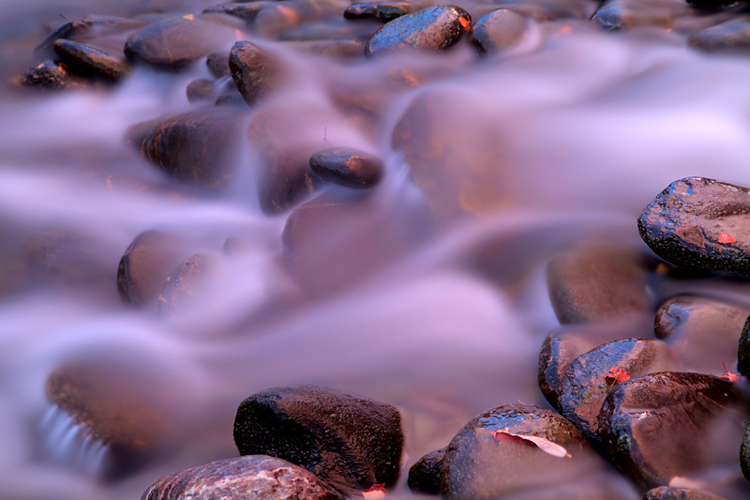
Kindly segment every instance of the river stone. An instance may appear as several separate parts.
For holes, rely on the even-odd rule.
[[[694,33],[688,38],[688,45],[693,48],[708,52],[746,52],[750,50],[750,18],[746,17],[739,17],[717,25],[705,28]]]
[[[749,421],[742,441],[740,452],[740,463],[742,472],[745,478],[750,482],[750,423]]]
[[[161,169],[171,177],[185,184],[208,189],[223,188],[231,175],[231,166],[240,133],[239,124],[243,115],[232,109],[222,108],[181,114],[166,119],[160,118],[132,126],[127,133],[127,141],[131,146],[139,151],[144,158]]]
[[[527,404],[510,404],[494,408],[476,417],[459,430],[446,449],[440,474],[440,491],[445,500],[471,499],[476,500],[492,500],[515,492],[568,481],[601,470],[601,461],[574,425],[553,411]],[[563,447],[569,456],[558,457],[544,451],[532,443],[507,435],[496,439],[494,431],[504,430],[511,433],[540,437]]]
[[[667,29],[671,29],[676,19],[689,15],[691,10],[684,0],[606,0],[598,9],[592,17],[591,21],[602,28],[611,31],[617,31],[627,29],[647,27],[657,27]]]
[[[229,57],[229,65],[233,79],[246,102],[251,106],[261,99],[267,96],[279,87],[282,76],[280,66],[270,54],[256,45],[246,41],[239,41],[232,47]]]
[[[213,52],[208,54],[206,62],[210,73],[216,78],[231,77],[231,70],[229,66],[229,52]]]
[[[656,339],[631,338],[611,342],[597,347],[575,359],[563,375],[560,385],[558,402],[561,414],[570,420],[590,442],[598,442],[598,417],[602,404],[610,391],[617,387],[621,382],[611,377],[613,371],[623,370],[630,379],[646,374],[672,369],[673,365],[670,353],[665,343]]]
[[[367,491],[373,484],[381,484],[388,488],[394,485],[398,479],[403,440],[399,412],[394,406],[326,387],[301,385],[297,386],[272,388],[250,396],[239,406],[234,424],[234,440],[241,455],[264,454],[278,457],[304,467],[342,492]]]
[[[501,52],[515,46],[523,40],[529,29],[527,18],[523,15],[506,9],[499,9],[491,12],[479,19],[472,27],[470,34],[470,39],[473,44],[478,47],[481,53]]]
[[[671,298],[661,305],[657,312],[654,327],[656,336],[666,341],[681,370],[721,375],[724,371],[724,364],[729,370],[737,361],[737,339],[750,312],[750,307],[735,305],[720,300],[684,295]]]
[[[422,493],[436,495],[440,494],[440,471],[447,446],[427,454],[421,458],[410,467],[409,471],[407,484],[410,490],[415,493]]]
[[[617,385],[606,398],[599,416],[600,437],[615,465],[644,489],[667,485],[674,476],[688,477],[718,462],[737,462],[736,449],[728,450],[720,444],[726,442],[739,442],[742,431],[739,424],[747,419],[735,409],[742,399],[739,390],[730,382],[710,375],[675,372],[663,372],[638,377]]]
[[[747,222],[747,215],[750,211],[750,189],[700,177],[689,177],[673,182],[646,207],[638,220],[638,227],[641,237],[657,255],[672,263],[691,269],[706,271],[714,271],[745,276],[750,276],[750,226]]]
[[[187,67],[210,52],[220,49],[233,41],[236,37],[235,31],[227,26],[189,15],[181,18],[160,21],[146,27],[130,36],[126,42],[124,50],[125,54],[131,62],[144,63],[163,70],[178,71]]]
[[[541,391],[551,406],[560,412],[559,399],[561,395],[562,383],[565,374],[572,363],[581,355],[595,348],[596,344],[584,336],[558,329],[550,333],[545,340],[539,353],[538,374],[538,383]]]
[[[381,160],[369,154],[351,149],[337,148],[318,152],[310,158],[309,165],[314,172],[323,179],[342,186],[359,189],[368,189],[377,185],[383,175],[383,165]]]
[[[148,230],[138,235],[126,250],[119,264],[117,276],[117,285],[120,296],[124,302],[136,306],[141,306],[155,303],[164,283],[170,274],[180,262],[180,243],[177,237],[161,231]]]
[[[67,22],[52,33],[40,44],[34,49],[34,52],[40,52],[52,48],[55,42],[59,39],[69,38],[77,35],[86,30],[87,26],[85,23],[79,22]]]
[[[322,482],[307,470],[282,459],[261,455],[253,455],[216,461],[164,476],[146,490],[140,500],[178,500],[198,498],[202,500],[344,500],[340,494]]]
[[[214,93],[214,85],[213,81],[205,79],[197,79],[190,82],[186,88],[186,95],[189,102],[194,103],[196,102],[210,100]]]
[[[215,102],[215,106],[227,106],[239,108],[243,108],[247,109],[247,104],[242,94],[238,91],[230,91],[224,93],[217,98]]]
[[[619,245],[587,243],[551,260],[548,267],[547,275],[550,299],[558,320],[563,324],[574,324],[610,321],[622,316],[640,314],[651,314],[652,308],[649,298],[646,280],[647,276],[644,257],[637,251]]]
[[[370,37],[365,46],[365,56],[373,56],[396,51],[411,50],[426,50],[431,51],[445,49],[457,42],[460,37],[471,25],[471,16],[460,7],[452,5],[442,5],[432,7],[410,14],[399,17],[387,23]]]
[[[202,13],[204,14],[219,13],[227,14],[244,20],[249,24],[253,22],[260,11],[272,3],[271,2],[259,1],[247,3],[226,3],[220,4],[204,9]]]
[[[85,73],[111,81],[116,81],[121,79],[130,72],[130,64],[123,59],[116,57],[96,48],[84,44],[76,41],[64,39],[59,39],[54,42],[54,50],[64,61],[77,71]]]
[[[158,298],[158,304],[157,309],[159,314],[177,314],[191,311],[199,303],[200,299],[208,295],[217,273],[217,262],[212,256],[204,254],[196,254],[189,258],[170,274],[163,286]]]
[[[41,63],[35,67],[30,69],[21,77],[20,84],[25,87],[35,88],[47,90],[84,89],[90,86],[89,82],[81,76],[71,72],[68,64],[60,61],[53,61],[49,60]]]
[[[740,335],[738,350],[737,354],[738,360],[737,366],[740,374],[747,376],[750,374],[750,316],[749,316],[743,326]]]
[[[724,500],[722,497],[708,492],[697,490],[693,490],[681,488],[674,488],[667,486],[662,486],[650,490],[643,495],[643,500]]]
[[[348,19],[376,19],[385,22],[390,21],[398,17],[415,12],[418,8],[417,3],[397,2],[376,2],[372,3],[359,3],[349,6],[344,12],[344,17]]]

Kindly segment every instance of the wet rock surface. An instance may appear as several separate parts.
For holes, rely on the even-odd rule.
[[[175,500],[191,498],[199,498],[206,500],[343,500],[342,496],[334,490],[320,481],[311,473],[305,469],[281,459],[262,455],[251,455],[242,457],[216,461],[165,476],[148,488],[144,493],[140,500]]]
[[[559,321],[563,324],[575,323],[603,322],[627,315],[642,314],[649,314],[652,307],[648,298],[645,262],[643,256],[636,251],[614,245],[592,244],[578,247],[567,254],[553,259],[548,266],[548,284],[551,302]],[[617,283],[618,287],[613,287],[611,283]]]
[[[231,175],[233,158],[240,132],[241,113],[225,108],[205,111],[190,112],[165,119],[157,119],[135,125],[127,131],[127,140],[131,147],[139,151],[144,158],[161,169],[171,177],[183,183],[207,189],[221,188]]]
[[[655,200],[646,207],[638,220],[638,228],[642,238],[654,252],[669,262],[694,270],[713,271],[745,276],[750,275],[750,229],[746,222],[746,214],[750,212],[750,189],[700,177],[689,177],[674,182],[658,195]]]
[[[344,12],[344,17],[348,19],[375,19],[386,22],[390,21],[398,17],[415,12],[417,9],[415,3],[401,2],[377,2],[373,3],[359,3],[349,6]]]
[[[71,40],[63,39],[59,39],[54,42],[54,50],[63,60],[78,71],[111,81],[118,81],[128,74],[130,70],[130,64],[123,59],[115,56],[93,47]]]
[[[84,78],[71,72],[68,65],[63,62],[45,61],[26,72],[20,80],[20,84],[25,87],[49,90],[80,89],[88,88],[90,85]]]
[[[213,81],[204,79],[196,79],[189,83],[186,89],[186,94],[189,102],[193,103],[201,101],[210,100],[214,93],[214,86]]]
[[[750,373],[750,316],[749,316],[742,328],[739,340],[738,353],[737,351],[738,363],[737,365],[739,373],[746,376]]]
[[[747,53],[750,49],[750,18],[744,17],[743,18],[735,19],[713,26],[698,31],[690,36],[688,40],[688,46],[707,52],[742,52]]]
[[[734,366],[737,360],[737,332],[741,331],[750,312],[749,307],[718,300],[692,296],[677,296],[668,300],[660,306],[655,319],[655,335],[667,342],[681,370],[721,375],[725,370],[723,366],[729,368]]]
[[[582,477],[599,469],[601,465],[599,459],[573,424],[553,411],[527,404],[511,404],[497,407],[481,414],[465,425],[456,435],[446,449],[440,476],[440,488],[442,496],[447,499],[458,499],[471,498],[479,500],[497,498],[526,489],[533,489]],[[563,447],[565,453],[558,457],[523,439],[523,435],[540,438]]]
[[[673,369],[671,356],[665,343],[655,339],[623,339],[599,346],[575,359],[570,365],[561,379],[558,402],[560,412],[567,418],[591,441],[598,441],[598,419],[602,404],[610,391],[623,382],[641,375]]]
[[[368,40],[365,47],[365,55],[374,56],[396,51],[413,50],[436,50],[445,49],[457,42],[460,37],[471,25],[471,18],[467,12],[460,7],[449,5],[442,5],[428,8],[405,16],[401,16],[389,22],[371,36]]]
[[[676,20],[689,14],[691,8],[682,0],[660,0],[656,1],[636,0],[608,0],[601,5],[592,18],[592,22],[609,31],[615,31],[646,27],[656,27],[671,29]]]
[[[310,168],[323,179],[342,186],[359,189],[368,189],[376,185],[383,176],[384,170],[382,162],[377,158],[364,152],[343,148],[322,151],[310,157]]]
[[[362,58],[364,57],[364,44],[358,40],[313,40],[311,41],[290,41],[280,42],[282,46],[291,48],[296,51],[316,56],[336,58],[347,60]]]
[[[394,485],[398,478],[403,441],[399,412],[394,406],[324,387],[314,386],[294,386],[268,389],[254,395],[243,401],[237,411],[234,426],[234,440],[241,455],[265,454],[279,457],[306,468],[331,485],[343,492],[366,491],[375,484]]]
[[[723,439],[727,439],[727,433],[732,436],[731,440],[738,442],[742,431],[738,424],[747,419],[738,409],[741,399],[738,389],[730,382],[709,375],[674,372],[661,372],[632,379],[623,383],[608,395],[602,407],[599,419],[600,437],[616,466],[644,489],[668,484],[674,476],[687,477],[717,464],[736,463],[736,451],[723,449],[718,450],[711,445],[724,432]]]
[[[257,1],[247,3],[225,3],[216,5],[203,10],[203,14],[222,13],[237,17],[242,19],[249,23],[253,22],[260,11],[268,6],[271,2]]]
[[[208,55],[206,61],[207,66],[211,74],[216,78],[221,78],[231,76],[231,70],[229,66],[229,52],[213,52]]]
[[[441,448],[424,456],[411,466],[409,470],[407,483],[409,488],[412,492],[436,495],[440,494],[440,471],[445,454],[446,448]]]
[[[523,15],[507,9],[498,9],[480,18],[472,27],[470,34],[470,41],[477,46],[482,53],[490,53],[506,50],[520,43],[526,35],[529,29],[528,19]]]
[[[251,106],[274,91],[280,84],[282,76],[280,67],[269,53],[253,43],[242,41],[236,43],[232,48],[229,55],[229,66],[234,82],[247,103]]]
[[[747,428],[744,434],[740,450],[740,463],[743,476],[750,481],[750,422],[748,422]]]
[[[708,492],[681,488],[673,488],[666,486],[662,486],[650,490],[644,495],[643,500],[724,500],[719,496]]]
[[[162,70],[175,71],[182,70],[210,52],[220,49],[235,39],[234,30],[226,26],[189,15],[185,17],[160,21],[146,27],[129,37],[124,48],[125,54],[131,62],[146,64]]]
[[[110,259],[112,252],[112,248],[109,242],[100,236],[76,229],[59,228],[44,230],[33,236],[26,245],[26,266],[31,277],[46,280],[54,280],[61,282],[98,285],[103,282],[112,283],[113,272]]]
[[[210,295],[213,285],[212,281],[216,278],[218,264],[213,256],[205,254],[196,254],[186,260],[175,270],[169,276],[164,284],[158,297],[158,313],[164,315],[188,313],[194,307],[199,304],[201,300]]]

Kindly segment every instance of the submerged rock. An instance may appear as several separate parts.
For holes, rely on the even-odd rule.
[[[359,3],[351,5],[344,11],[344,17],[348,19],[375,19],[386,22],[390,21],[398,17],[415,12],[419,8],[417,4],[412,2],[386,2],[363,3]]]
[[[76,41],[64,39],[59,39],[54,42],[54,49],[56,53],[72,67],[79,72],[87,73],[100,78],[111,81],[117,81],[121,79],[130,72],[130,64],[122,58],[116,57],[103,51]]]
[[[254,455],[217,461],[164,476],[146,490],[140,500],[177,500],[197,498],[204,500],[343,500],[342,496],[305,469],[281,459],[262,455]]]
[[[372,35],[368,40],[365,47],[365,55],[372,56],[383,54],[395,51],[412,50],[433,50],[445,49],[457,42],[460,37],[471,25],[471,17],[466,11],[459,7],[451,5],[443,5],[431,7],[408,15],[401,16],[386,24]]]
[[[267,51],[250,42],[240,41],[233,46],[229,55],[229,65],[233,79],[248,105],[254,105],[258,101],[270,94],[279,87],[282,76],[280,66]]]
[[[319,56],[342,59],[348,59],[363,58],[364,44],[357,40],[312,40],[310,41],[290,41],[280,42],[280,46],[287,47],[299,52],[312,55]]]
[[[646,27],[657,27],[671,29],[676,19],[689,15],[691,10],[684,0],[606,0],[590,19],[593,23],[609,31],[617,31],[626,29]]]
[[[208,68],[211,74],[216,78],[221,78],[231,76],[231,70],[229,66],[229,52],[214,52],[209,54],[208,54],[206,62]]]
[[[507,9],[499,9],[491,12],[479,19],[472,27],[470,34],[470,40],[483,53],[501,52],[519,44],[527,35],[529,28],[529,23],[526,16]]]
[[[705,28],[694,33],[688,38],[688,46],[707,52],[746,52],[750,51],[750,18],[746,17],[732,19],[717,25]]]
[[[746,430],[744,434],[740,450],[740,463],[742,472],[745,478],[750,482],[750,423],[749,421]]]
[[[497,407],[477,416],[463,427],[454,437],[446,450],[440,475],[440,487],[442,496],[448,500],[468,499],[483,500],[495,499],[516,492],[569,481],[601,470],[602,462],[573,424],[553,411],[526,404],[512,404]],[[538,440],[538,445],[523,436]]]
[[[214,279],[217,273],[217,262],[211,255],[197,254],[189,258],[170,274],[163,286],[158,298],[158,313],[163,314],[177,314],[189,312],[199,305],[202,298],[208,296]]]
[[[739,373],[746,376],[750,375],[750,317],[749,315],[742,328],[739,340],[738,353],[738,364],[737,364]]]
[[[230,15],[242,19],[250,24],[254,21],[260,11],[272,3],[273,2],[259,1],[255,1],[247,3],[224,3],[203,9],[203,14],[221,13]]]
[[[750,211],[750,189],[700,177],[689,177],[674,182],[658,195],[655,200],[646,207],[638,220],[638,228],[641,236],[654,252],[669,262],[694,270],[713,271],[745,276],[750,275],[750,223],[747,215]]]
[[[342,148],[324,150],[310,157],[310,168],[322,178],[336,184],[347,187],[361,189],[368,189],[376,185],[383,176],[383,164],[379,159],[363,152]]]
[[[614,464],[644,489],[668,484],[674,476],[687,477],[700,472],[708,467],[736,463],[736,448],[729,450],[720,443],[738,442],[742,432],[738,424],[747,418],[737,409],[742,396],[732,383],[713,376],[693,373],[663,372],[639,377],[620,384],[606,398],[599,417],[600,436]]]
[[[210,100],[214,93],[214,86],[213,81],[205,79],[196,79],[189,83],[186,89],[187,100],[192,103],[202,101]]]
[[[43,62],[27,71],[20,79],[20,84],[25,87],[35,88],[47,90],[84,89],[89,87],[90,83],[82,77],[71,72],[69,66],[62,61],[49,61]]]
[[[251,396],[239,406],[234,425],[234,440],[241,455],[265,454],[279,457],[306,468],[320,478],[343,492],[366,491],[376,483],[391,487],[398,479],[403,440],[399,412],[394,406],[324,387],[312,386],[293,386],[268,389]]]
[[[127,133],[127,140],[130,145],[138,150],[144,158],[160,168],[171,177],[186,184],[209,189],[222,188],[231,176],[231,166],[240,133],[239,124],[242,118],[242,114],[232,109],[221,108],[204,111],[191,112],[164,119],[157,119],[132,126]]]
[[[643,500],[724,500],[722,497],[708,492],[681,488],[674,488],[667,486],[662,486],[650,490],[643,496]]]
[[[76,229],[66,229],[60,228],[45,230],[32,237],[26,246],[26,260],[27,268],[31,275],[44,279],[54,279],[64,283],[91,283],[98,284],[107,281],[111,287],[114,274],[111,258],[112,254],[112,245],[97,235]]]
[[[446,448],[442,448],[426,455],[421,458],[414,464],[410,467],[409,471],[407,484],[410,490],[415,493],[422,493],[436,495],[440,494],[440,471],[445,454]]]

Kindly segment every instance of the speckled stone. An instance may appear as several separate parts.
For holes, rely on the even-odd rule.
[[[386,2],[360,3],[354,4],[348,7],[344,12],[344,17],[348,19],[376,19],[384,22],[388,22],[401,16],[415,12],[418,8],[418,4],[405,2]]]
[[[239,41],[232,47],[229,57],[229,65],[233,79],[246,102],[251,106],[274,91],[280,85],[281,73],[279,65],[267,51],[252,43],[245,41]]]
[[[87,80],[71,72],[69,65],[61,61],[53,61],[49,60],[41,63],[33,68],[29,69],[20,79],[20,85],[24,87],[46,90],[51,90],[84,89],[89,88],[90,84]]]
[[[323,179],[342,186],[359,189],[368,189],[377,185],[384,173],[383,163],[377,158],[364,152],[343,148],[337,148],[318,152],[310,158],[310,168]]]
[[[529,27],[528,19],[523,15],[507,9],[499,9],[491,12],[482,17],[471,27],[470,38],[471,42],[483,53],[501,52],[519,44],[527,34]]]
[[[217,264],[215,258],[206,254],[197,254],[190,257],[169,275],[158,297],[157,310],[159,314],[176,314],[188,312],[200,303],[200,299],[207,294],[207,290],[210,286],[211,279],[216,275]]]
[[[131,68],[129,63],[120,57],[116,57],[104,51],[84,44],[76,41],[64,39],[59,39],[55,41],[53,46],[56,53],[73,68],[77,71],[85,73],[111,81],[117,81],[121,79],[129,73]]]
[[[440,471],[445,453],[446,448],[442,448],[425,455],[410,467],[409,471],[407,484],[410,490],[415,493],[422,493],[436,495],[440,494]]]
[[[693,48],[706,52],[728,52],[732,53],[737,52],[747,53],[750,49],[750,18],[746,17],[740,17],[717,25],[705,28],[694,33],[688,38],[688,45]]]
[[[704,491],[680,488],[675,488],[667,486],[662,486],[650,490],[643,495],[643,500],[724,500],[723,498],[717,495]]]
[[[216,461],[164,476],[146,490],[140,500],[185,500],[189,499],[214,500],[344,500],[341,495],[318,479],[307,470],[281,459],[262,455],[247,456]]]

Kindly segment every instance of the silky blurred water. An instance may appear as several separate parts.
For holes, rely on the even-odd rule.
[[[371,267],[345,277],[331,292],[311,296],[283,266],[281,237],[288,212],[270,217],[260,212],[255,187],[258,158],[244,137],[234,164],[235,180],[224,191],[208,193],[179,185],[148,164],[124,144],[126,128],[138,122],[198,108],[185,98],[185,87],[192,79],[209,75],[201,61],[183,74],[163,74],[141,67],[115,88],[85,92],[24,94],[4,91],[0,103],[0,228],[4,276],[0,314],[0,497],[26,499],[134,499],[163,474],[236,454],[230,430],[237,405],[251,393],[270,387],[298,383],[325,384],[395,404],[404,411],[408,464],[444,444],[473,416],[493,406],[520,401],[545,405],[536,383],[537,352],[548,332],[558,325],[546,294],[545,267],[552,255],[591,235],[644,250],[634,223],[644,206],[671,181],[696,174],[750,187],[750,103],[748,58],[740,56],[703,55],[686,48],[684,35],[654,28],[612,35],[578,20],[534,26],[534,38],[513,53],[480,59],[466,43],[441,56],[398,57],[348,64],[317,60],[275,48],[292,73],[291,83],[263,106],[292,113],[301,130],[288,133],[291,142],[303,135],[372,152],[385,160],[386,175],[368,207],[396,235],[411,235],[408,242]],[[86,443],[86,434],[50,408],[43,389],[46,378],[59,364],[97,350],[132,350],[158,362],[193,431],[179,451],[118,482],[100,482],[94,473],[98,449]],[[139,233],[155,228],[182,237],[186,257],[203,251],[220,262],[213,292],[189,311],[171,316],[157,315],[155,308],[133,310],[118,299],[115,276],[121,255]],[[479,170],[483,194],[493,202],[471,206],[462,217],[432,217],[435,202],[466,209],[461,200],[422,191],[411,179],[403,154],[391,147],[391,133],[412,100],[422,96],[438,96],[437,117],[450,164],[436,160],[443,168]],[[197,13],[211,2],[5,2],[0,27],[2,74],[7,78],[35,63],[31,51],[55,26],[91,13],[130,16],[146,11]],[[83,233],[96,243],[86,276],[79,281],[32,274],[15,277],[16,261],[25,266],[25,246],[39,233],[52,229]],[[379,93],[380,118],[368,127],[360,127],[338,109],[332,96],[350,86]],[[380,85],[389,69],[403,66],[426,75],[423,85],[390,92]],[[321,277],[340,263],[322,260],[317,271]],[[231,237],[239,249],[228,254],[223,246]],[[359,242],[347,251],[365,251]],[[744,298],[744,286],[731,292]]]

